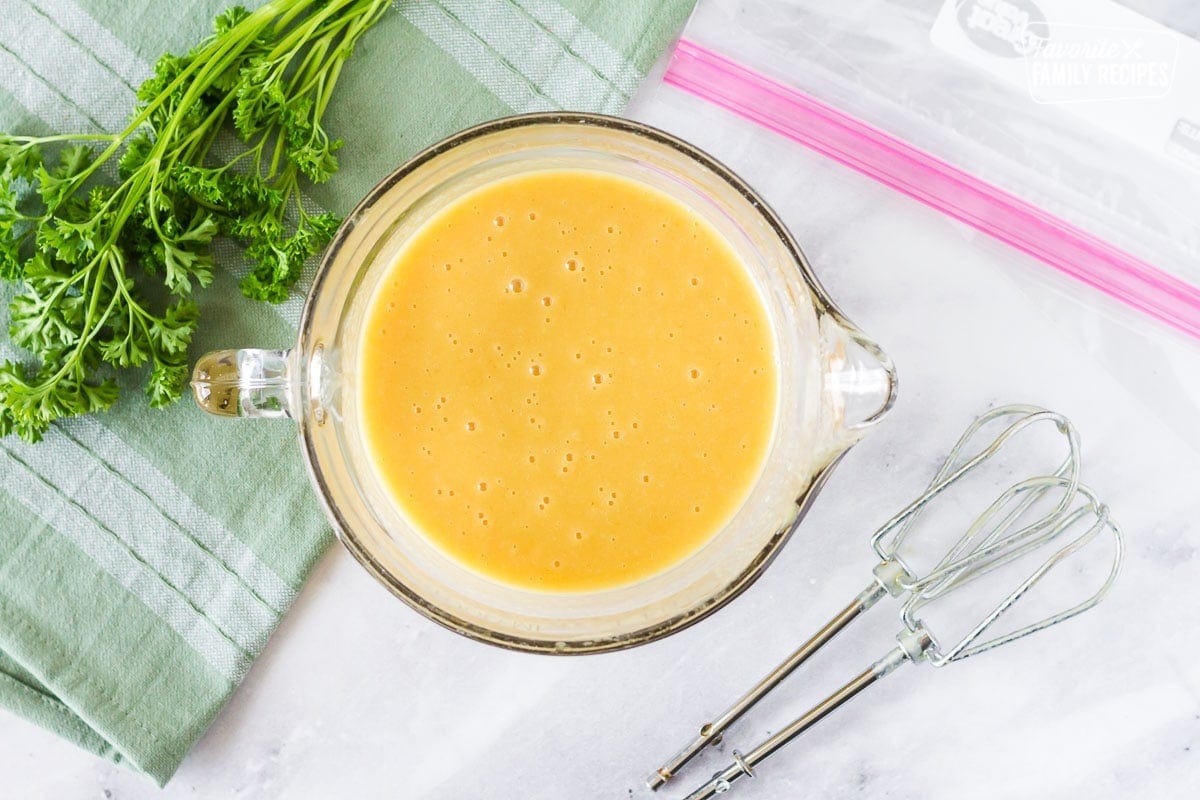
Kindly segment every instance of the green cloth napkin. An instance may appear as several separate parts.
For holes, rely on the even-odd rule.
[[[0,704],[86,748],[165,783],[245,675],[331,537],[303,470],[292,424],[208,419],[187,400],[166,411],[150,410],[132,386],[111,414],[59,424],[38,446],[0,439]],[[565,108],[618,113],[683,21],[694,0],[439,0],[398,3],[363,42],[339,84],[328,127],[346,140],[336,178],[311,192],[312,201],[343,214],[383,176],[417,150],[464,126],[516,112]],[[23,134],[121,129],[133,103],[135,90],[162,51],[182,51],[208,33],[211,20],[230,0],[4,0],[0,20],[0,130]],[[204,317],[193,349],[291,346],[303,298],[272,307],[242,299],[236,286],[242,267],[232,249],[220,252],[218,278],[200,297]],[[0,357],[13,354],[0,334]]]

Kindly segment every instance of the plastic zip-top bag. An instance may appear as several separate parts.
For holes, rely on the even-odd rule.
[[[1109,0],[869,0],[834,4],[823,0],[711,0],[698,7],[670,61],[663,81],[826,155],[1005,242],[1153,319],[1200,339],[1200,42],[1184,34],[1200,30],[1200,9],[1180,0],[1143,0],[1120,5]],[[1086,300],[1098,295],[1082,288],[1070,293]]]

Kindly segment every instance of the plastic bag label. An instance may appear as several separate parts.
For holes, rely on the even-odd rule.
[[[1085,121],[1157,155],[1172,158],[1200,169],[1200,142],[1188,135],[1200,128],[1200,43],[1110,0],[945,0],[930,32],[934,46],[1029,94],[1036,103],[1057,105]],[[1130,114],[1130,104],[1135,104],[1138,112]]]

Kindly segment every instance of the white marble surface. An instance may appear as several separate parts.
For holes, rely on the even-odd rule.
[[[900,401],[889,419],[845,459],[792,543],[760,582],[727,609],[683,634],[627,653],[565,660],[501,652],[450,634],[390,598],[337,546],[329,553],[248,679],[166,789],[91,757],[10,715],[0,715],[0,796],[16,798],[523,798],[647,798],[640,780],[709,713],[717,711],[865,584],[871,564],[866,535],[919,489],[950,442],[973,415],[996,402],[1026,400],[1060,409],[1076,421],[1084,436],[1085,478],[1102,492],[1127,532],[1129,554],[1117,588],[1102,607],[1054,631],[946,669],[907,668],[818,727],[735,789],[743,798],[1079,798],[1114,800],[1200,797],[1200,522],[1200,347],[1150,327],[1127,328],[1116,314],[1063,298],[1065,283],[1045,278],[1045,269],[818,157],[720,118],[712,109],[671,91],[638,100],[635,115],[692,139],[741,172],[781,211],[843,309],[893,355],[901,375]],[[752,743],[885,650],[896,628],[895,605],[878,608],[730,733],[734,746]],[[675,800],[728,758],[712,751],[663,798]]]

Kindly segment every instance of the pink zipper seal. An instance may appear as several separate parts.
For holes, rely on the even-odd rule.
[[[1200,340],[1200,289],[1108,243],[1094,235],[810,95],[776,81],[689,40],[681,39],[676,45],[664,81],[812,149],[979,230],[1183,332]]]

